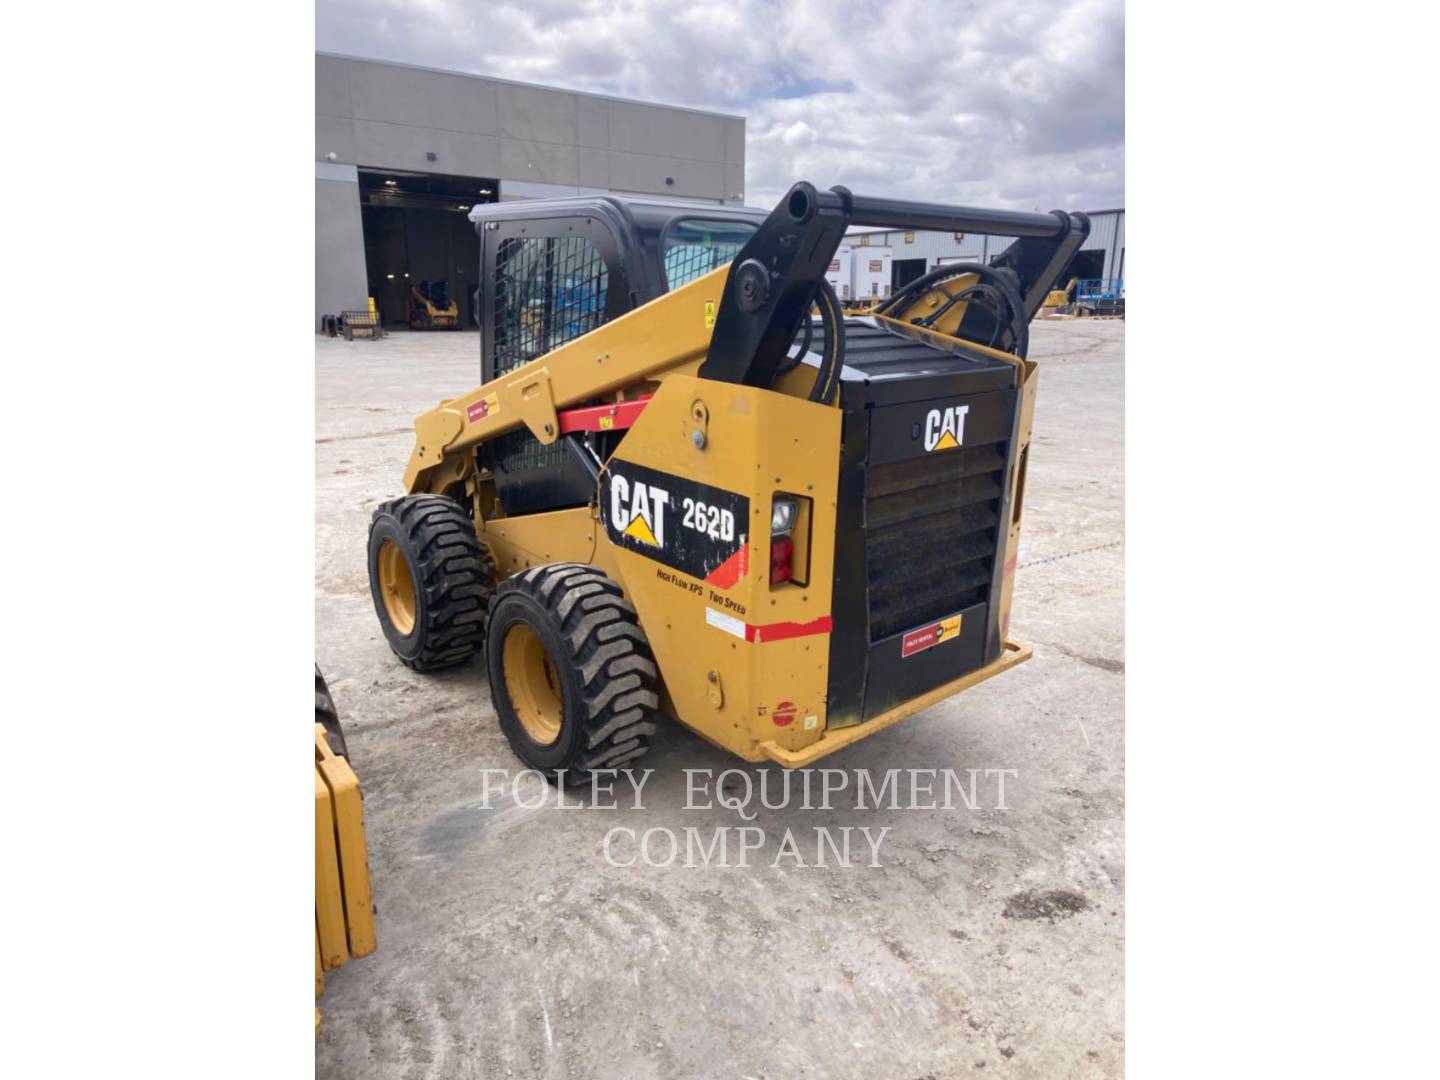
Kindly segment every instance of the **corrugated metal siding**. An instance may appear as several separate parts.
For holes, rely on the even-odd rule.
[[[1115,238],[1119,214],[1108,213],[1091,216],[1091,230],[1081,250],[1102,250],[1109,251]]]
[[[1122,278],[1126,278],[1123,256],[1125,244],[1125,219],[1122,211],[1117,216],[1117,220],[1115,230],[1116,234],[1110,250],[1107,255],[1105,276]]]
[[[895,260],[925,257],[928,267],[936,266],[941,259],[987,262],[1012,242],[1012,237],[989,237],[967,234],[958,244],[951,233],[915,232],[913,241],[906,242],[906,234],[903,230],[868,233],[872,245],[892,247]],[[1117,276],[1113,271],[1119,264],[1119,253],[1124,244],[1124,210],[1115,210],[1091,214],[1091,231],[1081,249],[1106,251],[1104,276]],[[845,242],[853,247],[860,247],[860,234],[851,234]]]

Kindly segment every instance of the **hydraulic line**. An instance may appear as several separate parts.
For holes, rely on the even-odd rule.
[[[823,278],[817,285],[812,305],[808,306],[795,335],[801,338],[799,349],[793,354],[788,353],[776,371],[777,378],[795,369],[809,351],[813,337],[814,321],[811,314],[811,306],[819,306],[823,332],[820,366],[808,399],[817,402],[827,402],[833,397],[844,362],[844,336],[843,311],[832,285]]]
[[[997,329],[1008,325],[1014,353],[1023,359],[1028,354],[1028,321],[1025,317],[1023,300],[1008,274],[978,263],[954,263],[942,265],[904,286],[875,310],[877,315],[886,315],[949,279],[973,273],[981,278],[981,284],[970,286],[953,296],[947,293],[947,303],[933,314],[914,320],[917,325],[928,326],[957,303],[971,298],[996,319]],[[1009,310],[1009,316],[987,302],[993,296],[998,297]],[[997,335],[993,335],[987,345],[994,347]]]

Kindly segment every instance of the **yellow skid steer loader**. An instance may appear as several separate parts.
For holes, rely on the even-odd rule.
[[[1028,659],[1031,650],[1007,637],[1036,383],[1036,365],[1026,359],[1029,324],[1089,232],[1083,214],[996,211],[872,198],[800,182],[769,212],[604,196],[476,206],[470,213],[481,241],[482,385],[420,416],[401,496],[373,513],[368,561],[375,609],[393,652],[416,671],[459,663],[483,651],[498,720],[518,757],[532,768],[578,773],[628,764],[644,753],[662,713],[745,760],[804,766]],[[1016,239],[993,264],[942,264],[860,317],[846,317],[824,275],[849,226],[1003,235]]]

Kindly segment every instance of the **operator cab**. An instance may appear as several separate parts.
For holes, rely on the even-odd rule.
[[[475,205],[469,213],[480,241],[481,269],[476,308],[481,326],[482,382],[488,382],[732,260],[768,215],[762,210],[702,203],[680,203],[607,195]],[[593,444],[618,441],[618,435],[591,437],[587,453],[565,440],[546,446],[523,428],[491,441],[482,449],[481,464],[495,475],[497,496],[508,515],[581,506],[594,497],[598,466],[612,447]]]
[[[527,202],[477,204],[469,213],[480,240],[481,267],[478,311],[482,328],[482,378],[487,382],[730,261],[766,218],[766,211],[718,204],[666,202],[612,195],[600,195]]]

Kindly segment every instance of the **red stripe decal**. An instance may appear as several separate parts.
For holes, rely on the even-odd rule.
[[[1016,570],[1018,559],[1018,555],[1012,555],[1004,566],[1004,576],[1008,577],[1011,574]]]
[[[758,626],[746,623],[746,641],[761,643],[832,632],[832,618],[826,615],[805,623],[791,622],[780,622]]]
[[[627,401],[605,405],[565,410],[558,413],[560,434],[588,431],[593,432],[627,429],[632,426],[653,395],[646,395]]]
[[[739,549],[706,577],[705,582],[721,589],[729,589],[745,576],[748,569],[748,544],[742,544]]]

